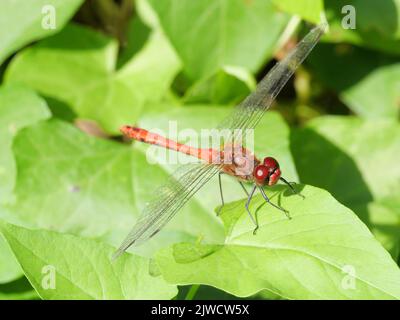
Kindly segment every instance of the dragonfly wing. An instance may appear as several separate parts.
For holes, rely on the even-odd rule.
[[[227,128],[232,130],[237,129],[254,129],[267,109],[269,108],[276,97],[301,63],[303,62],[317,43],[322,35],[325,31],[327,24],[321,24],[310,31],[285,58],[275,65],[261,81],[258,85],[255,91],[239,104],[228,118],[217,127],[223,130]],[[236,140],[236,136],[229,139]],[[241,134],[239,130],[237,134]]]
[[[131,246],[139,244],[147,240],[156,234],[195,193],[219,171],[219,167],[211,164],[197,163],[183,166],[171,175],[166,183],[159,188],[155,190],[153,199],[146,205],[142,214],[131,231],[113,256],[114,260]]]

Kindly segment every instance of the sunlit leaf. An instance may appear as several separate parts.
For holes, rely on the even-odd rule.
[[[245,1],[241,0],[205,0],[201,1],[181,0],[149,0],[150,3],[158,15],[160,23],[184,64],[184,70],[190,78],[194,80],[209,76],[225,65],[230,65],[244,67],[255,72],[267,58],[271,56],[276,47],[276,43],[279,38],[289,19],[288,15],[278,11],[270,1],[260,0]]]
[[[335,200],[328,192],[309,186],[298,186],[306,199],[284,192],[281,187],[266,190],[272,201],[281,205],[290,211],[292,219],[288,220],[283,213],[265,203],[261,196],[257,196],[250,206],[251,211],[257,215],[260,227],[256,235],[253,235],[253,226],[244,207],[244,201],[233,202],[223,210],[222,216],[227,234],[226,242],[220,245],[192,244],[177,244],[158,253],[157,262],[164,277],[168,282],[181,284],[196,283],[211,285],[238,296],[248,296],[262,290],[267,290],[289,299],[400,299],[400,270],[390,256],[375,239],[363,223],[348,209]]]
[[[7,240],[24,271],[27,277],[40,296],[45,299],[169,299],[176,295],[176,287],[167,284],[159,277],[153,277],[148,273],[149,263],[148,259],[137,256],[127,254],[113,263],[110,259],[114,248],[93,240],[42,230],[30,230],[0,221],[0,231]]]
[[[66,22],[68,21],[83,2],[83,0],[72,0],[68,1],[60,0],[30,0],[29,5],[26,5],[26,1],[20,0],[1,0],[0,5],[0,64],[14,51],[31,42],[51,35],[61,30]],[[55,28],[48,28],[50,20],[52,22],[54,16]]]
[[[304,19],[317,24],[321,21],[321,15],[323,15],[324,9],[324,5],[323,0],[272,0],[273,3],[280,9],[286,12],[293,14],[299,15]]]
[[[400,220],[398,213],[398,208],[392,200],[390,205],[384,205],[389,199],[398,197],[400,190],[400,169],[396,161],[400,156],[400,126],[396,122],[380,120],[366,121],[357,118],[335,117],[330,116],[313,120],[306,128],[293,132],[291,147],[301,181],[310,184],[321,187],[329,191],[342,203],[353,210],[374,232],[395,257],[399,249]]]

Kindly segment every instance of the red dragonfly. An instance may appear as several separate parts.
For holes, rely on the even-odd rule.
[[[326,29],[326,24],[321,24],[311,30],[283,60],[276,64],[257,86],[256,90],[241,102],[233,111],[216,129],[228,130],[229,134],[220,150],[210,149],[200,149],[184,145],[143,129],[129,126],[121,126],[121,132],[126,136],[132,139],[170,149],[201,159],[203,163],[190,164],[182,167],[172,174],[166,183],[157,190],[153,199],[146,206],[141,216],[119,248],[113,256],[114,260],[131,246],[140,244],[152,237],[159,232],[187,201],[217,173],[219,174],[219,182],[222,205],[219,210],[218,215],[224,204],[221,182],[221,174],[227,174],[236,178],[244,189],[247,195],[246,209],[255,227],[253,233],[258,229],[258,223],[249,210],[249,205],[256,189],[260,191],[266,202],[285,213],[290,220],[289,212],[283,208],[271,202],[262,187],[274,185],[280,180],[287,185],[294,193],[301,195],[281,175],[281,171],[278,161],[271,157],[266,157],[261,161],[242,145],[244,131],[254,129],[266,111],[289,79],[315,46]],[[249,182],[253,184],[253,188],[249,193],[242,182]]]

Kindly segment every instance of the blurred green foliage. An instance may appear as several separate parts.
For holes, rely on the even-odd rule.
[[[202,284],[197,297],[210,298],[369,299],[400,298],[400,272],[398,265],[400,249],[400,125],[400,0],[124,0],[120,1],[106,0],[32,0],[28,6],[21,0],[2,0],[0,6],[0,227],[0,289],[0,299],[153,299],[183,298],[188,289],[177,285]],[[315,24],[327,19],[329,30],[262,120],[255,131],[255,154],[278,157],[284,175],[288,180],[299,181],[306,200],[291,195],[279,186],[266,190],[269,195],[293,213],[293,219],[289,221],[256,198],[252,204],[262,227],[256,237],[251,234],[252,226],[244,210],[243,193],[235,181],[223,176],[224,194],[228,204],[219,218],[213,210],[220,204],[217,181],[213,178],[158,235],[140,247],[134,248],[114,264],[110,260],[111,253],[133,225],[157,185],[161,184],[176,166],[148,163],[145,144],[125,144],[118,131],[120,125],[131,124],[168,131],[168,120],[177,120],[180,129],[214,128],[255,86],[268,70]],[[42,283],[44,265],[55,266],[57,281],[56,290],[44,290]],[[345,264],[355,267],[356,290],[345,290],[341,284]],[[42,20],[50,13],[42,10],[45,5],[55,6],[56,29],[43,29]],[[345,5],[353,5],[356,15],[356,29],[344,29]]]

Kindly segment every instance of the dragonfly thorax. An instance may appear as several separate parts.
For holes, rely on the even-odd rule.
[[[220,160],[222,164],[222,171],[243,181],[253,181],[253,173],[254,169],[260,162],[254,155],[252,152],[242,146],[238,145],[233,146],[227,145],[223,150],[222,155]]]

